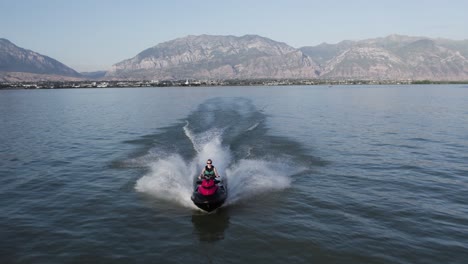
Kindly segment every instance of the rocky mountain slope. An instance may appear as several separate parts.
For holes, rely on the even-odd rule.
[[[49,74],[53,79],[67,79],[62,77],[80,78],[80,74],[74,70],[61,63],[56,60],[33,51],[24,49],[17,46],[5,39],[0,39],[0,76],[15,76],[20,79],[25,78],[30,74],[31,76],[42,75],[41,78],[46,79]]]
[[[185,37],[162,43],[143,51],[133,58],[118,63],[106,74],[106,78],[117,79],[193,79],[298,78],[331,78],[380,79],[420,79],[443,80],[468,80],[468,41],[459,41],[392,35],[387,37],[358,41],[344,41],[337,44],[324,44],[296,49],[286,44],[255,35],[247,35],[242,37],[201,35]]]
[[[468,80],[468,41],[458,41],[438,39],[433,39],[422,37],[413,37],[392,35],[387,37],[353,42],[349,41],[342,42],[335,45],[324,44],[313,47],[304,47],[300,49],[306,55],[320,63],[322,78],[353,78],[376,79],[420,79],[443,80]]]
[[[189,36],[162,43],[143,51],[133,58],[115,64],[107,74],[107,78],[146,79],[178,79],[193,78],[198,79],[273,78],[318,78],[318,67],[310,57],[304,55],[301,51],[286,44],[255,35],[248,35],[240,37],[230,36],[218,36],[202,35],[200,36]]]
[[[468,40],[461,41],[393,35],[387,37],[355,41],[345,41],[335,44],[322,44],[315,46],[296,48],[258,35],[227,36],[199,35],[201,36],[189,36],[158,44],[141,52],[134,57],[113,65],[111,70],[106,72],[86,73],[81,74],[53,59],[35,52],[18,47],[6,39],[0,39],[0,81],[69,80],[92,79],[133,80],[234,79],[290,78],[305,79],[352,79],[381,80],[468,80]]]

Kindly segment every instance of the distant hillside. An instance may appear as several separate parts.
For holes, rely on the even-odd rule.
[[[93,72],[80,72],[81,76],[83,76],[83,78],[94,80],[95,79],[99,79],[105,76],[106,72],[107,71],[95,71]]]
[[[460,41],[396,35],[358,41],[343,41],[336,44],[325,43],[315,46],[309,46],[296,49],[284,43],[256,35],[230,36],[199,35],[180,38],[158,44],[141,52],[134,57],[114,64],[108,72],[99,72],[79,73],[52,58],[18,47],[6,39],[0,39],[0,81],[105,79],[112,80],[173,80],[196,79],[202,80],[225,79],[295,79],[351,79],[374,80],[407,80],[468,81],[468,40]]]
[[[290,78],[318,78],[318,67],[315,62],[298,50],[286,44],[255,35],[248,35],[240,37],[230,36],[218,36],[202,35],[200,36],[190,36],[159,44],[140,53],[134,57],[116,64],[112,68],[105,76],[109,78],[140,79],[183,79],[187,78],[204,79],[225,79]]]
[[[105,77],[112,79],[237,79],[282,78],[325,78],[329,79],[344,78],[369,79],[412,79],[449,80],[468,80],[468,41],[459,41],[392,35],[387,37],[357,41],[343,41],[337,44],[324,44],[296,49],[284,43],[254,35],[248,35],[240,37],[201,35],[181,38],[159,44],[140,53],[134,57],[115,64]]]
[[[83,78],[79,77],[73,77],[60,75],[48,74],[41,74],[21,72],[6,72],[0,71],[0,82],[28,82],[51,81],[83,81]]]
[[[380,38],[357,41],[347,41],[336,44],[323,44],[318,46],[301,48],[304,54],[319,62],[322,70],[321,78],[352,78],[375,79],[419,79],[442,80],[468,80],[468,41],[461,41],[434,39],[422,37],[415,37],[392,35],[385,38]]]
[[[29,50],[24,49],[17,46],[5,39],[0,38],[0,72],[2,72],[1,76],[9,76],[13,73],[22,73],[24,74],[12,74],[17,76],[27,76],[27,73],[45,75],[52,75],[56,77],[61,76],[76,78],[82,77],[79,73],[54,59]]]

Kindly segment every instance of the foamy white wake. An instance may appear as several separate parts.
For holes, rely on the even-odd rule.
[[[150,172],[138,180],[135,187],[137,191],[147,193],[161,199],[175,202],[185,206],[195,208],[190,198],[192,193],[192,185],[195,169],[195,165],[192,163],[187,164],[179,155],[175,154],[175,155],[164,157],[150,163]]]
[[[161,199],[174,202],[189,208],[196,208],[190,198],[193,190],[193,180],[201,171],[205,165],[207,159],[212,159],[220,175],[227,181],[228,193],[228,199],[226,204],[233,204],[240,200],[248,198],[260,193],[287,188],[291,183],[290,175],[296,172],[291,172],[291,167],[275,162],[271,162],[263,160],[240,160],[234,163],[230,148],[222,145],[222,139],[223,131],[215,129],[203,132],[199,134],[194,134],[188,127],[188,122],[184,129],[186,135],[190,139],[197,154],[193,160],[187,161],[177,154],[167,154],[158,156],[148,164],[150,168],[149,172],[138,180],[135,187],[137,191],[147,193]]]

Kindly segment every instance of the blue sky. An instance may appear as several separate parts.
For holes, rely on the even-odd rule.
[[[287,0],[283,1],[245,0],[228,1],[216,0],[169,0],[165,1],[149,0],[76,0],[0,0],[0,38],[6,38],[19,46],[54,58],[79,71],[106,70],[113,64],[136,55],[143,50],[162,42],[189,35],[209,34],[216,35],[235,35],[256,34],[289,44],[294,47],[310,46],[319,44],[323,42],[334,43],[344,40],[359,40],[369,38],[382,37],[392,34],[448,38],[457,40],[468,39],[468,1],[464,0],[441,1],[429,0],[363,0],[343,1]]]

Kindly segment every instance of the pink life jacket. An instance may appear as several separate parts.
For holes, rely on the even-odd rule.
[[[212,195],[215,194],[218,188],[217,184],[216,186],[213,179],[204,179],[201,184],[198,188],[198,192],[203,195],[206,196]]]

